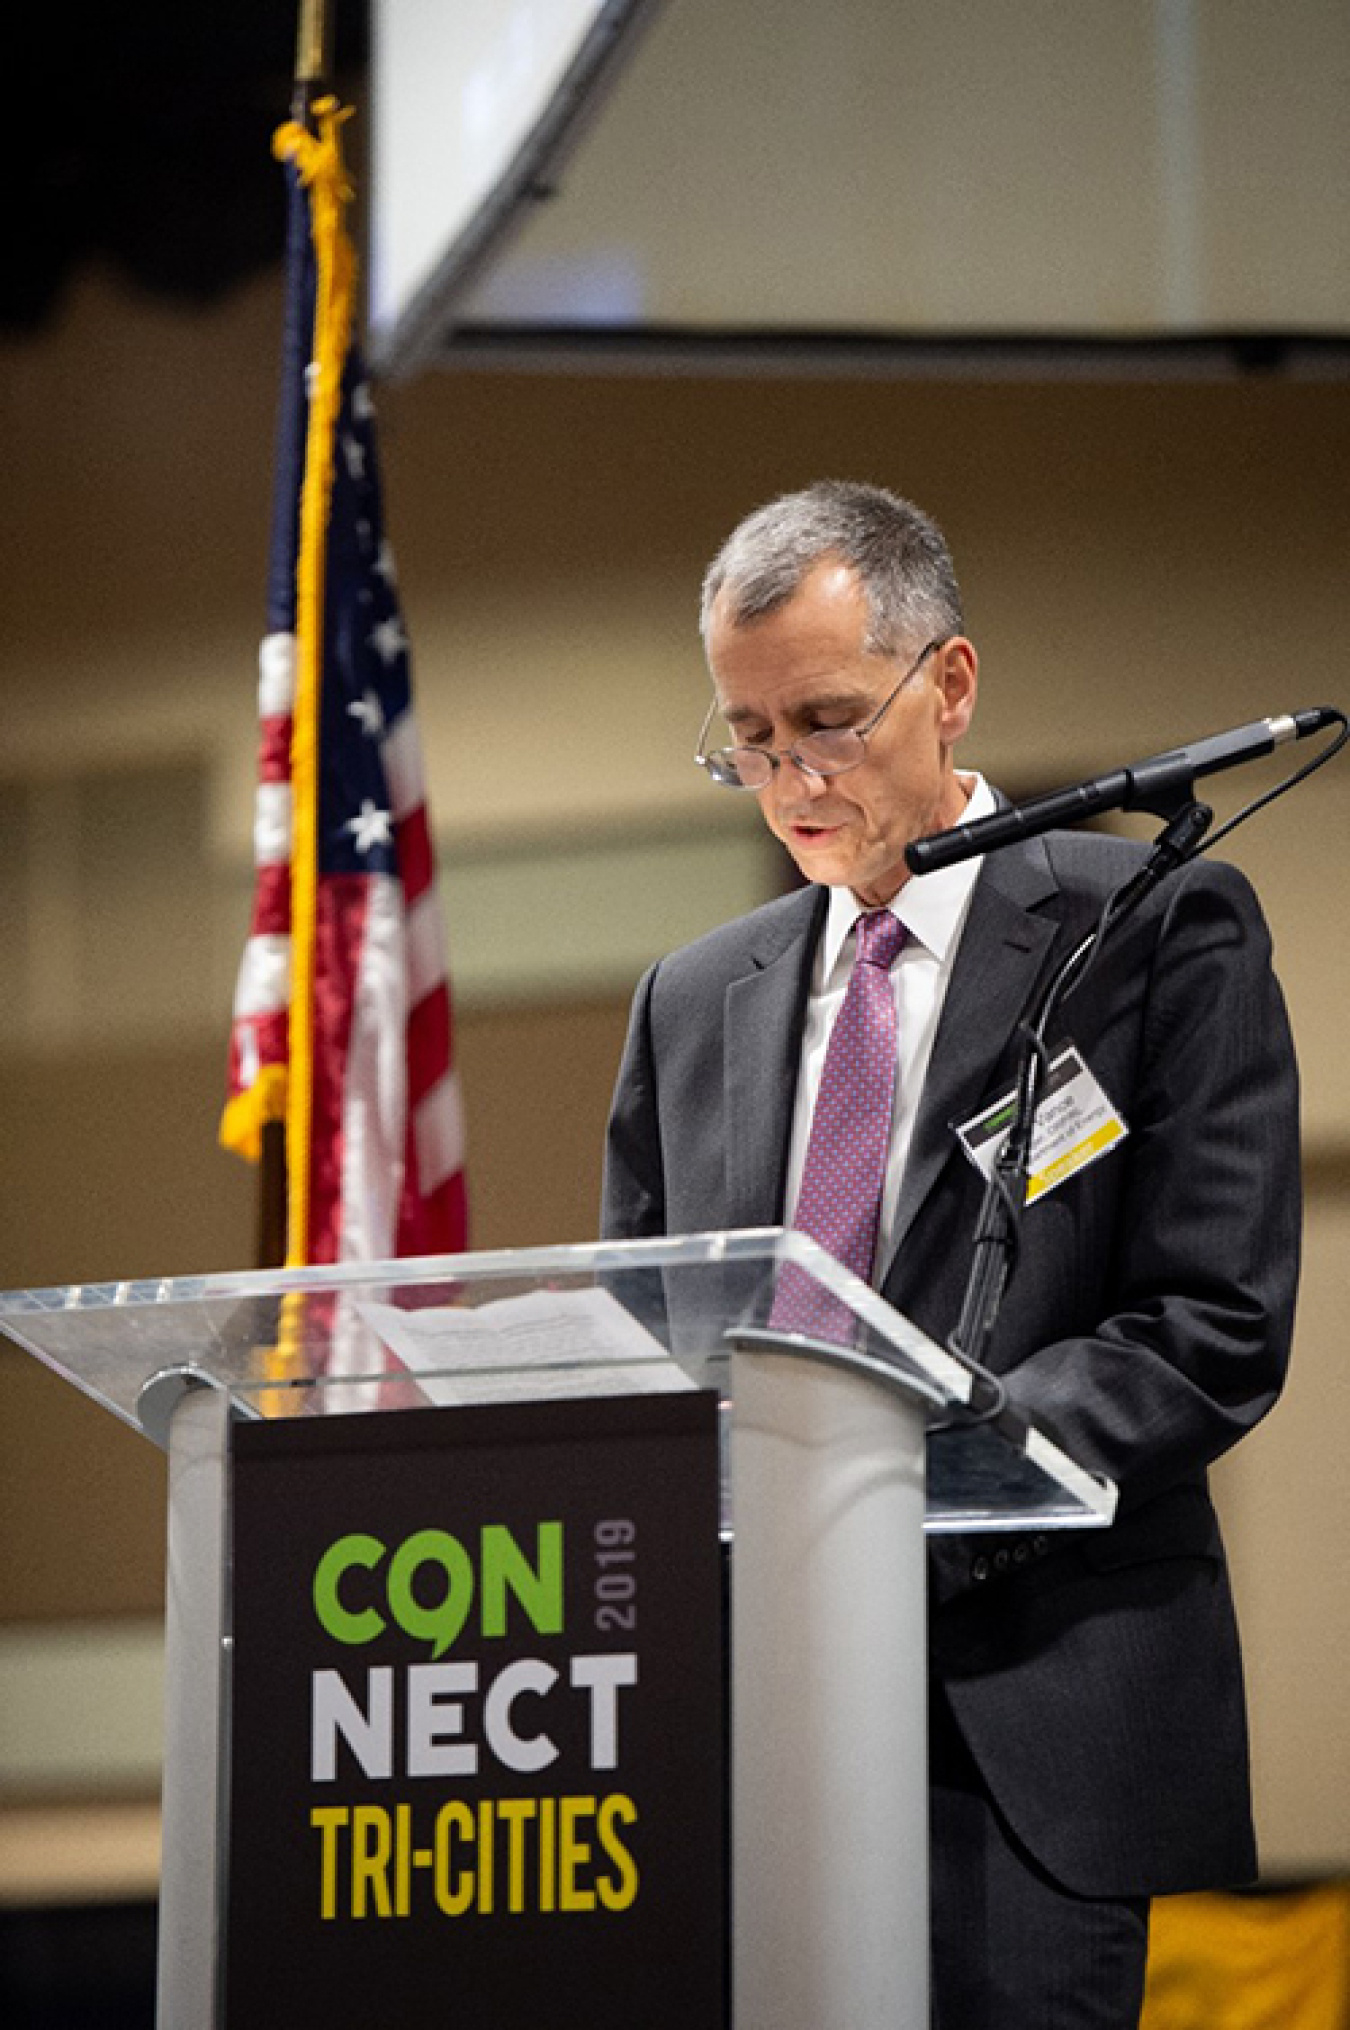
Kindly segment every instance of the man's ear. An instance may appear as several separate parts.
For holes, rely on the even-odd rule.
[[[953,746],[965,735],[973,716],[978,688],[978,656],[973,644],[965,636],[951,637],[941,648],[937,682],[943,701],[940,726],[941,736],[946,745]]]

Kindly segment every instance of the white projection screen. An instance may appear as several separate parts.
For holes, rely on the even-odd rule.
[[[376,0],[370,342],[377,369],[405,373],[436,359],[641,357],[648,363],[795,354],[849,364],[924,349],[951,357],[1032,343],[1085,351],[1244,349],[1250,363],[1343,373],[1350,348],[1350,5],[1342,0],[636,0]]]
[[[443,304],[462,291],[465,280],[493,253],[521,207],[534,203],[541,179],[598,98],[603,80],[650,6],[650,0],[373,0],[372,25],[374,90],[369,309],[371,359],[422,350],[444,324]]]

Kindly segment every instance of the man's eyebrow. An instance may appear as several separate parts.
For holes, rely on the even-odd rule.
[[[783,715],[791,722],[800,722],[824,712],[829,713],[865,710],[871,701],[870,693],[861,693],[855,689],[814,693],[800,700]],[[758,706],[732,703],[719,706],[720,715],[727,724],[733,726],[750,720],[764,720],[767,716]]]

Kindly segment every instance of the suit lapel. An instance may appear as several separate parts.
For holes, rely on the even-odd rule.
[[[989,857],[977,883],[940,1020],[904,1175],[883,1289],[891,1281],[909,1229],[949,1160],[963,1160],[952,1125],[977,1111],[996,1066],[1026,1006],[1059,925],[1058,888],[1040,840]]]
[[[750,955],[750,970],[726,990],[724,1061],[726,1140],[727,1223],[731,1228],[772,1224],[781,1218],[782,1196],[811,963],[828,899],[825,889],[809,888],[793,898]]]

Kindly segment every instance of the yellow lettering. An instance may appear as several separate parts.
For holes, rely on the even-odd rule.
[[[428,1829],[416,1803],[314,1807],[309,1824],[319,1835],[320,1916],[322,1920],[409,1917],[426,1898],[414,1878],[422,1868],[430,1874],[435,1905],[444,1916],[540,1913],[622,1912],[632,1907],[640,1891],[640,1869],[630,1830],[639,1822],[639,1807],[631,1796],[616,1792],[605,1795],[523,1796],[445,1801]],[[419,1825],[432,1836],[419,1846]]]
[[[592,1910],[595,1906],[595,1893],[591,1890],[577,1886],[576,1871],[590,1862],[591,1845],[577,1837],[577,1820],[594,1816],[597,1802],[593,1796],[567,1796],[560,1800],[561,1808],[559,1890],[559,1908],[563,1911]]]
[[[412,1810],[409,1804],[398,1804],[395,1809],[395,1914],[401,1917],[409,1916],[411,1905],[411,1822]]]
[[[392,1830],[389,1813],[380,1806],[356,1806],[352,1813],[352,1915],[359,1920],[367,1915],[367,1891],[373,1901],[376,1914],[384,1919],[392,1915],[388,1876]]]
[[[637,1896],[638,1872],[633,1856],[615,1831],[615,1821],[621,1819],[627,1824],[633,1824],[638,1816],[636,1805],[625,1794],[613,1793],[601,1800],[597,1824],[600,1844],[614,1865],[616,1876],[600,1876],[595,1886],[601,1903],[608,1909],[617,1911],[629,1908]]]
[[[484,1799],[479,1805],[478,1847],[479,1871],[477,1909],[481,1914],[491,1914],[494,1908],[494,1806],[492,1800]]]
[[[311,1825],[321,1831],[321,1919],[330,1920],[336,1917],[337,1845],[337,1833],[348,1823],[349,1812],[346,1807],[312,1808]]]
[[[541,1912],[552,1913],[556,1906],[555,1888],[556,1872],[556,1801],[551,1795],[539,1799],[539,1907]]]
[[[441,1808],[435,1823],[433,1882],[437,1904],[445,1914],[456,1917],[470,1908],[474,1896],[475,1880],[472,1870],[466,1867],[461,1872],[458,1886],[453,1885],[451,1875],[452,1831],[468,1842],[474,1840],[474,1819],[470,1807],[459,1801],[451,1801]]]
[[[536,1802],[530,1798],[508,1798],[497,1801],[497,1817],[507,1825],[507,1852],[508,1910],[513,1913],[521,1913],[525,1907],[525,1826],[536,1814]]]

